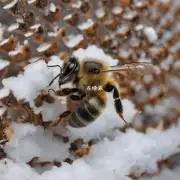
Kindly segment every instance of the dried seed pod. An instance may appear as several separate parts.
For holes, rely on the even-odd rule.
[[[51,96],[48,94],[39,94],[41,95],[37,96],[35,100],[34,99],[36,107],[39,107],[43,105],[43,101],[44,102],[51,104],[55,102],[55,98]]]
[[[122,25],[117,29],[116,36],[119,37],[123,37],[127,36],[130,30],[130,28],[126,25]]]
[[[83,145],[84,142],[83,138],[79,138],[77,139],[73,142],[70,144],[70,146],[69,151],[72,152],[76,151],[81,145]]]
[[[51,43],[45,43],[40,45],[37,49],[38,52],[43,52],[43,54],[47,57],[49,57],[57,53],[58,51],[59,46],[58,42],[51,42],[53,43],[49,42]]]
[[[90,150],[90,147],[82,147],[78,148],[75,152],[75,156],[80,157],[82,157],[89,154]]]
[[[123,6],[131,6],[129,5],[133,4],[132,0],[119,0],[120,4]]]
[[[52,3],[51,3],[48,9],[48,11],[44,17],[47,21],[52,22],[50,23],[60,21],[62,14],[62,8],[60,6],[56,6]]]
[[[64,41],[63,39],[64,43],[68,48],[76,50],[74,49],[77,49],[83,47],[84,38],[82,34],[77,34],[79,35],[70,35],[65,38],[64,37]]]
[[[28,162],[26,163],[31,167],[40,166],[44,167],[42,166],[48,166],[49,165],[54,166],[61,167],[61,162],[55,161],[52,162],[48,161],[39,162],[39,157],[35,157],[33,158]]]
[[[23,19],[25,24],[27,24],[25,25],[29,27],[32,26],[35,22],[35,16],[33,12],[31,11],[26,11],[22,16]]]
[[[88,19],[87,21],[83,23],[78,25],[78,29],[88,34],[89,35],[94,35],[96,32],[96,27],[97,27],[95,22],[91,19]]]
[[[80,7],[81,12],[85,14],[89,17],[91,17],[92,13],[90,2],[86,1],[84,3],[83,1]]]
[[[16,46],[17,46],[17,42],[18,38],[12,35],[12,36],[9,37],[9,38],[2,41],[1,40],[0,46],[0,50],[2,50],[6,52],[8,52],[14,50],[15,50]]]
[[[13,107],[8,108],[7,111],[7,116],[10,120],[11,119],[16,122],[27,123],[31,123],[37,125],[41,125],[42,123],[42,117],[41,113],[37,114],[35,114],[32,108],[26,103],[25,105],[25,103],[21,105],[17,105]]]
[[[110,29],[111,30],[115,30],[117,27],[117,21],[115,19],[111,19],[106,21],[105,20],[105,24],[104,22],[106,28]]]
[[[43,9],[47,6],[48,2],[48,0],[33,0],[33,4],[36,8]]]
[[[28,8],[28,4],[26,0],[15,0],[13,1],[5,6],[4,5],[4,9],[6,9],[10,11],[13,15],[21,17],[23,14],[27,12]]]
[[[63,161],[71,165],[73,162],[74,161],[69,158],[67,158]]]
[[[29,59],[31,54],[31,50],[26,41],[22,47],[20,47],[22,48],[14,51],[10,51],[9,54],[10,58],[11,57],[13,62],[23,67],[27,65],[28,63],[28,59]]]
[[[99,39],[101,45],[104,47],[110,46],[112,42],[112,38],[109,36],[101,36]]]
[[[3,145],[2,143],[7,142],[5,141],[10,141],[12,139],[14,132],[11,121],[8,119],[4,117],[0,119],[0,144]]]
[[[70,24],[70,25],[75,26],[79,23],[80,19],[79,15],[76,11],[75,13],[67,15],[68,16],[65,16],[63,20]]]
[[[48,35],[50,38],[50,40],[54,40],[54,39],[58,40],[62,40],[66,35],[66,27],[64,27],[60,28],[57,32],[49,32]]]
[[[64,51],[60,53],[59,57],[60,59],[65,61],[68,60],[69,55],[67,51]]]
[[[17,105],[18,103],[17,99],[15,97],[11,91],[7,94],[7,96],[1,98],[0,101],[1,102],[5,105],[5,106],[10,107]]]
[[[44,29],[41,25],[42,24],[36,24],[30,27],[30,31],[26,32],[24,35],[25,37],[30,38],[32,37],[33,40],[39,43],[42,42],[45,34],[45,30]]]

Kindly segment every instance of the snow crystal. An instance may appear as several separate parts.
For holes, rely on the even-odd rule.
[[[153,42],[157,41],[158,37],[156,31],[151,27],[145,27],[144,29],[144,33],[150,42],[155,43]]]
[[[130,129],[125,134],[118,131],[113,132],[114,136],[113,139],[104,138],[98,143],[93,146],[89,154],[83,158],[74,161],[72,165],[63,162],[61,168],[54,168],[41,174],[41,177],[37,173],[35,180],[40,180],[44,179],[51,180],[59,177],[63,179],[71,180],[75,178],[83,180],[86,175],[86,179],[94,180],[98,177],[108,179],[127,179],[127,175],[131,172],[137,174],[136,169],[140,168],[140,173],[145,171],[152,172],[156,172],[156,161],[167,158],[170,155],[179,152],[178,146],[180,142],[180,130],[177,128],[172,128],[163,132],[158,131],[154,131],[147,134],[140,133]],[[30,160],[33,156],[39,156],[41,161],[46,160],[61,160],[68,157],[68,150],[69,144],[64,144],[52,136],[51,132],[47,132],[43,133],[43,131],[40,127],[36,127],[32,125],[25,124],[21,125],[14,125],[15,135],[6,148],[6,151],[10,157],[15,158],[17,167],[21,164],[25,171],[29,168],[22,162]],[[11,162],[6,163],[6,166],[2,161],[0,163],[1,169],[0,177],[7,176],[6,171],[10,169]],[[19,179],[24,176],[24,171],[19,173]],[[141,147],[136,145],[141,141]],[[95,133],[92,129],[91,134]],[[32,170],[32,176],[35,172]]]
[[[0,70],[4,69],[6,67],[10,64],[10,62],[2,59],[0,59]]]
[[[73,52],[73,55],[78,58],[79,61],[81,61],[85,58],[93,58],[101,60],[106,63],[107,63],[111,66],[113,66],[117,65],[118,61],[117,59],[114,59],[104,53],[103,50],[94,45],[89,46],[87,49],[83,49],[81,48]]]

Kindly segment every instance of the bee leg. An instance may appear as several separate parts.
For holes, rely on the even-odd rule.
[[[44,128],[45,129],[49,127],[55,127],[59,124],[62,123],[64,118],[68,117],[71,113],[72,112],[68,110],[64,112],[57,118],[59,119],[52,121],[50,121],[42,122],[42,125]]]
[[[123,106],[121,101],[119,92],[116,86],[112,84],[108,83],[103,89],[104,89],[104,91],[108,92],[112,92],[113,90],[113,93],[114,105],[117,113],[124,122],[128,125],[129,125],[125,120],[123,116]]]
[[[84,91],[80,90],[82,89],[74,88],[64,88],[57,91],[52,90],[54,89],[49,89],[48,93],[50,90],[52,91],[58,96],[66,96],[77,93],[77,94],[84,95]]]

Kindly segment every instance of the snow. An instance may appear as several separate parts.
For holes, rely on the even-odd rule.
[[[19,24],[17,23],[15,23],[13,24],[8,27],[8,31],[10,32],[15,30],[19,28]]]
[[[1,88],[3,89],[0,89],[0,99],[1,99],[8,96],[10,92],[9,89],[5,88]]]
[[[78,58],[79,61],[81,61],[85,58],[93,58],[91,59],[95,58],[96,60],[96,58],[103,61],[103,62],[107,63],[111,66],[113,66],[117,65],[118,61],[117,59],[114,59],[108,55],[106,55],[103,51],[103,50],[98,47],[94,45],[89,46],[87,49],[83,49],[81,48],[76,51],[74,51],[73,55]]]
[[[103,8],[100,8],[96,10],[95,13],[97,17],[97,18],[101,18],[105,16],[105,12]]]
[[[67,38],[63,40],[65,44],[68,48],[73,48],[81,42],[82,42],[84,38],[82,34],[77,34],[79,35],[71,35],[67,36]]]
[[[15,0],[13,1],[5,6],[4,5],[4,9],[9,9],[13,7],[18,1],[19,0]]]
[[[51,3],[49,6],[49,10],[52,12],[56,12],[56,7],[54,3]]]
[[[45,44],[41,44],[37,49],[38,52],[42,52],[47,50],[51,45],[51,43],[43,43]]]
[[[77,1],[73,3],[72,6],[74,8],[80,8],[82,4],[82,2],[81,1]]]
[[[16,77],[11,77],[3,80],[2,82],[4,86],[5,87],[13,91],[14,94],[17,99],[24,99],[27,101],[31,100],[37,96],[40,90],[45,89],[47,88],[48,82],[50,82],[52,78],[52,74],[49,70],[45,62],[46,61],[41,60],[40,61],[30,64],[29,65],[25,67],[25,70],[24,75],[20,74]]]
[[[154,28],[150,27],[145,27],[144,29],[144,33],[148,39],[150,41],[148,42],[155,43],[157,41],[158,37],[156,31],[155,32]]]
[[[5,25],[4,27],[0,22],[0,41],[3,39],[3,35],[5,31],[6,27],[5,29]]]
[[[10,64],[10,62],[2,59],[0,59],[0,70],[2,70]]]
[[[79,29],[81,30],[85,30],[94,25],[94,23],[92,19],[88,19],[87,21],[79,25],[78,26]]]
[[[137,175],[146,171],[152,173],[157,171],[157,161],[168,158],[171,155],[180,152],[179,143],[180,145],[180,129],[173,126],[165,131],[155,130],[145,134],[137,131],[129,127],[124,134],[119,129],[125,126],[125,124],[116,112],[114,106],[114,101],[111,93],[107,93],[107,106],[100,116],[93,123],[86,127],[78,129],[67,127],[68,132],[64,132],[66,129],[61,126],[51,129],[45,130],[40,126],[36,126],[28,123],[24,124],[13,122],[14,135],[5,147],[5,151],[12,160],[8,159],[4,159],[0,160],[0,180],[15,180],[28,180],[32,179],[37,180],[54,180],[58,179],[65,180],[71,180],[75,179],[80,180],[92,180],[102,179],[109,180],[128,180],[128,174],[133,173]],[[62,71],[57,67],[48,67],[45,61],[41,59],[28,65],[24,68],[24,72],[16,77],[10,77],[3,80],[4,89],[0,90],[0,97],[7,96],[10,89],[17,99],[24,99],[29,102],[31,107],[33,107],[36,113],[41,112],[44,121],[51,120],[55,120],[57,116],[66,110],[66,105],[58,98],[53,105],[45,103],[39,108],[35,108],[33,101],[39,94],[41,90],[47,91],[49,88],[58,89],[58,80],[55,80],[51,87],[47,87],[52,78]],[[107,63],[111,66],[117,65],[118,61],[107,55],[98,46],[92,45],[85,49],[79,49],[73,52],[73,56],[77,57],[80,62],[85,58],[97,58]],[[81,136],[85,142],[93,139],[98,141],[92,147],[89,154],[79,159],[75,158],[68,150],[71,142]],[[34,157],[39,157],[41,161],[61,161],[62,167],[50,167],[46,169],[39,167],[32,169],[26,163]],[[124,108],[124,119],[129,123],[131,123],[137,112],[134,104],[129,99],[122,99],[122,103]],[[57,56],[51,56],[48,65],[58,65],[63,67],[63,61]],[[65,144],[60,138],[53,135],[54,133],[59,134],[68,134],[71,141]],[[165,101],[160,108],[164,111],[172,105]],[[74,161],[72,166],[62,161],[66,158],[72,158]],[[151,76],[146,76],[145,79],[147,81],[151,80]],[[157,113],[162,113],[157,106],[156,108]],[[155,88],[152,93],[159,91]]]

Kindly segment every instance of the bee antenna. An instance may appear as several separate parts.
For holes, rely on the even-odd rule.
[[[56,93],[54,89],[49,89],[48,92],[49,95],[50,91],[54,91],[52,92]]]
[[[48,87],[52,85],[55,79],[56,79],[60,76],[61,76],[62,73],[59,73],[57,76],[52,79],[48,86]]]
[[[59,65],[55,65],[49,66],[49,65],[46,67],[59,67],[61,72],[62,72],[62,67]]]

